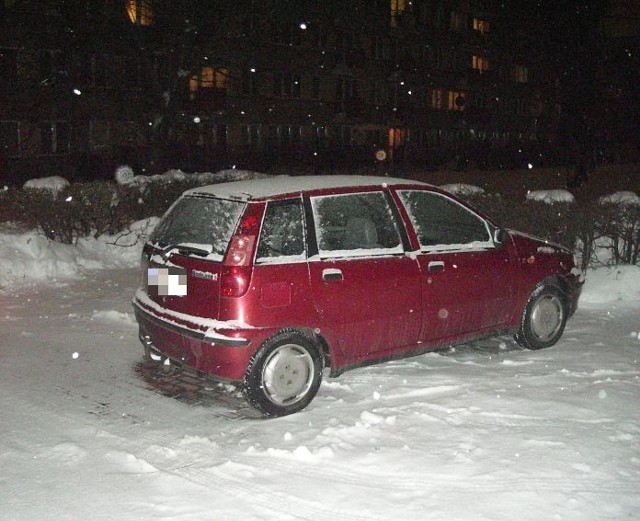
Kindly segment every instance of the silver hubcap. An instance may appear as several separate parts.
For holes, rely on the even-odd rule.
[[[265,362],[262,373],[262,381],[265,394],[272,402],[278,405],[292,404],[303,398],[312,386],[314,375],[314,365],[312,357],[305,349],[295,344],[286,344],[275,349]]]
[[[532,331],[540,341],[547,341],[554,337],[562,325],[563,316],[564,312],[562,303],[555,295],[545,295],[539,299],[533,310],[531,317],[531,325]]]

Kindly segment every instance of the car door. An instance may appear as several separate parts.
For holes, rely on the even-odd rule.
[[[420,332],[421,304],[420,269],[415,259],[405,254],[408,247],[405,231],[398,226],[397,210],[391,208],[393,203],[383,190],[365,192],[311,197],[308,202],[311,225],[309,269],[314,304],[323,322],[323,326],[338,348],[335,356],[340,358],[335,365],[356,364],[368,360],[392,355],[396,351],[416,345]]]
[[[509,247],[495,243],[492,238],[492,226],[472,210],[446,195],[425,189],[399,191],[399,196],[412,222],[420,247],[418,258],[422,274],[421,281],[423,296],[423,327],[420,338],[430,343],[498,329],[510,318],[512,298],[515,290],[515,263]]]

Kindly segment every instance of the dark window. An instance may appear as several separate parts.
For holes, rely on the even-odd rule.
[[[243,71],[242,76],[242,95],[254,96],[258,95],[259,92],[258,75],[255,69],[249,69]]]
[[[15,80],[17,76],[17,50],[13,49],[0,48],[0,81],[8,81]]]
[[[278,97],[286,97],[299,98],[301,93],[301,82],[300,75],[291,73],[276,73],[274,76],[274,95]]]
[[[40,154],[45,155],[54,155],[67,154],[69,151],[69,135],[68,124],[65,122],[44,122],[39,125],[40,137]]]
[[[321,84],[321,81],[319,77],[313,77],[312,82],[311,97],[314,99],[319,99],[321,90],[320,88]]]
[[[93,77],[93,85],[96,87],[107,87],[108,67],[108,61],[107,56],[100,54],[95,54],[92,61]]]
[[[10,121],[0,121],[0,154],[4,157],[19,156],[19,131],[18,122]]]
[[[358,97],[358,81],[354,79],[344,78],[338,78],[336,81],[336,90],[335,101],[347,101],[359,98]]]

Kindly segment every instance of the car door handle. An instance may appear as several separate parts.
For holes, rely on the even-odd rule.
[[[443,261],[432,261],[428,263],[428,270],[431,272],[437,272],[444,271],[445,265]]]
[[[323,270],[322,275],[323,281],[328,282],[339,282],[343,280],[343,274],[341,270],[333,268],[328,268]]]

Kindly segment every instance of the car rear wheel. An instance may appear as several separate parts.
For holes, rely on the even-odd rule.
[[[528,300],[523,313],[520,328],[515,336],[516,342],[528,349],[540,349],[549,347],[555,344],[563,334],[567,319],[565,298],[561,290],[557,286],[543,284],[537,287],[532,293]]]
[[[250,361],[245,374],[243,390],[245,398],[250,405],[267,416],[282,416],[294,413],[306,407],[316,394],[321,383],[323,363],[321,354],[315,343],[310,338],[298,331],[284,331],[267,340],[254,355]]]

